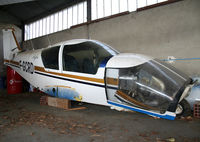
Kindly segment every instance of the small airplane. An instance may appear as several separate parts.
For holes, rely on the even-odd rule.
[[[17,72],[32,85],[42,91],[51,96],[72,100],[107,106],[119,110],[127,110],[140,112],[151,116],[173,120],[174,120],[177,114],[183,113],[185,106],[181,105],[181,104],[189,94],[190,91],[194,83],[191,78],[184,74],[165,62],[159,60],[145,55],[128,53],[120,53],[111,47],[99,41],[86,39],[77,39],[63,42],[52,45],[46,48],[29,51],[22,51],[13,33],[13,31],[8,29],[4,31],[7,35],[7,39],[10,43],[5,43],[4,48],[4,63],[12,68]]]

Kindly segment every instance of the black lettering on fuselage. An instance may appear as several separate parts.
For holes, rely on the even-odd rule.
[[[28,62],[24,61],[22,63],[21,59],[19,62],[20,64],[20,69],[26,72],[33,74],[34,72],[34,66],[32,62]]]

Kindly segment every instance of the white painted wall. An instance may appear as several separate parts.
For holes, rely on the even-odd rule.
[[[127,15],[122,16],[94,23],[76,28],[71,29],[59,32],[46,36],[29,41],[24,43],[24,47],[31,49],[30,47],[34,47],[35,49],[44,47],[49,45],[49,41],[53,44],[61,41],[78,38],[88,38],[88,34],[90,38],[102,41],[112,46],[118,50],[122,52],[131,52],[145,54],[156,57],[160,59],[166,59],[170,56],[174,56],[176,58],[200,58],[200,0],[186,0],[178,2],[138,12],[133,12]],[[181,61],[176,61],[174,65],[175,66],[186,73],[191,76],[200,75],[200,60],[185,60]]]

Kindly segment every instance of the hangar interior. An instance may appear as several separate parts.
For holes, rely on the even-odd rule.
[[[183,1],[164,2],[152,5],[145,7],[138,8],[137,10],[133,8],[129,11],[127,11],[127,1],[124,9],[120,9],[119,11],[114,11],[116,14],[107,13],[108,16],[102,17],[106,14],[103,15],[101,10],[95,12],[95,16],[91,14],[92,10],[91,9],[83,10],[83,7],[91,7],[91,5],[78,1],[67,1],[63,0],[58,2],[41,0],[43,1],[33,1],[8,5],[1,5],[1,20],[2,26],[9,24],[13,24],[19,27],[22,31],[22,36],[24,40],[26,34],[32,34],[25,30],[25,25],[29,25],[33,24],[39,27],[39,22],[42,23],[42,20],[46,22],[46,19],[42,19],[42,18],[50,16],[58,18],[59,17],[53,15],[59,14],[59,12],[63,12],[61,16],[63,16],[67,7],[73,7],[74,3],[76,7],[80,2],[82,6],[81,10],[85,11],[88,15],[83,18],[83,16],[77,20],[81,20],[78,25],[76,20],[74,20],[76,25],[69,27],[72,22],[65,27],[68,29],[60,30],[58,25],[52,24],[51,26],[57,27],[56,32],[48,31],[51,34],[41,33],[35,33],[37,37],[22,41],[23,49],[35,49],[44,48],[52,44],[72,39],[93,39],[101,41],[108,44],[121,52],[126,53],[131,52],[145,54],[161,59],[169,59],[171,56],[177,59],[184,59],[175,61],[174,65],[181,70],[182,70],[191,76],[200,75],[198,63],[199,53],[199,27],[199,2],[194,0],[190,1],[185,0]],[[3,57],[1,53],[1,70],[3,65]],[[2,32],[1,34],[1,44],[2,46]],[[100,18],[96,19],[99,13]],[[46,29],[50,26],[45,25]],[[124,11],[119,14],[120,10]],[[1,71],[1,74],[6,71]],[[93,3],[94,8],[96,7]],[[61,19],[61,24],[63,24]],[[3,50],[1,46],[1,51]]]
[[[61,0],[57,1],[53,0],[1,0],[0,6],[0,77],[6,76],[6,66],[4,65],[3,48],[3,29],[14,27],[16,35],[21,47],[25,50],[35,51],[34,50],[48,47],[57,43],[73,39],[94,39],[105,43],[116,49],[121,53],[134,53],[145,54],[159,59],[168,62],[191,77],[200,77],[200,67],[199,63],[200,57],[200,1],[198,0]],[[133,114],[136,117],[132,119],[132,114],[128,114],[122,113],[118,114],[107,109],[96,106],[94,108],[81,112],[63,112],[54,108],[42,108],[43,110],[56,115],[57,112],[63,117],[67,117],[79,119],[81,117],[87,122],[87,115],[93,115],[94,121],[90,119],[92,124],[86,124],[79,126],[75,124],[77,128],[84,131],[85,136],[79,131],[74,131],[81,137],[77,138],[75,134],[70,132],[63,137],[62,130],[56,127],[61,132],[53,134],[43,127],[40,131],[41,135],[37,134],[37,126],[30,129],[27,126],[18,128],[23,131],[22,136],[18,137],[18,140],[38,141],[39,138],[42,141],[64,141],[67,137],[71,141],[165,141],[169,140],[188,141],[200,141],[199,133],[200,131],[199,120],[189,120],[189,124],[187,119],[171,122],[160,120],[149,119],[139,114]],[[31,107],[36,107],[33,110],[29,109],[26,111],[34,111],[33,118],[38,113],[43,111],[36,112],[40,107],[36,103],[38,97],[32,96],[32,100],[36,101],[32,104],[30,97],[21,103]],[[5,141],[7,140],[12,141],[17,137],[17,129],[2,135],[0,134],[0,140]],[[132,122],[130,126],[126,123],[118,124],[118,121],[123,121],[122,118]],[[134,125],[138,127],[133,134],[128,130]],[[110,120],[103,125],[103,121],[109,119],[109,117],[114,119],[115,124]],[[168,132],[165,134],[164,133],[173,127],[172,123],[175,124],[172,133]],[[111,131],[107,126],[113,125],[116,130]],[[52,139],[44,138],[50,134]],[[102,120],[98,119],[100,115],[103,115]],[[153,123],[155,123],[156,131],[153,127]],[[73,136],[70,139],[68,136],[69,134]],[[163,128],[159,128],[160,125],[164,125]],[[100,114],[95,115],[95,111]],[[139,125],[145,123],[143,127]],[[147,130],[146,126],[149,127],[150,130]],[[58,116],[54,119],[60,119]],[[28,136],[32,135],[33,139]],[[6,115],[2,113],[2,117]],[[87,130],[83,129],[87,126]],[[192,129],[190,133],[188,129]],[[24,134],[27,130],[28,134]],[[178,135],[174,135],[177,131]],[[10,140],[10,135],[13,135]],[[58,140],[59,135],[62,135]],[[94,129],[88,127],[94,127]],[[117,130],[120,127],[119,132]]]

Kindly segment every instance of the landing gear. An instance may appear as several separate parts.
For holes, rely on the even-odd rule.
[[[177,116],[178,117],[183,116],[184,117],[192,115],[191,114],[191,108],[188,102],[184,99],[177,105],[177,107],[175,112]]]

